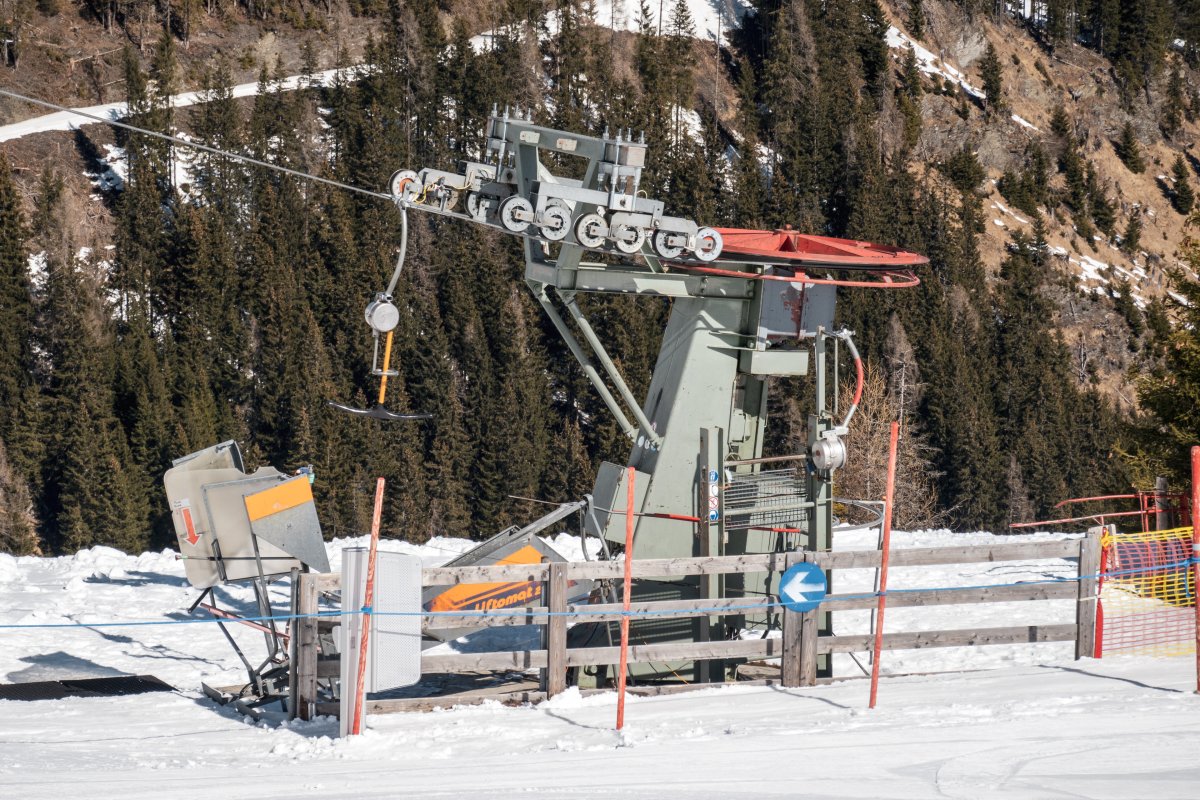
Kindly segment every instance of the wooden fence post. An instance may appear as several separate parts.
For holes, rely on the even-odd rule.
[[[800,681],[800,686],[815,686],[817,677],[818,651],[819,611],[815,610],[801,614]]]
[[[783,649],[781,668],[781,682],[784,687],[801,687],[802,629],[802,615],[785,607],[782,611],[783,619],[782,629]],[[786,555],[785,570],[804,559],[804,554],[799,552],[791,552]]]
[[[1168,495],[1169,490],[1167,477],[1159,476],[1155,480],[1155,508],[1156,512],[1155,523],[1155,530],[1166,530],[1172,527],[1171,515],[1168,506],[1170,502]]]
[[[816,684],[817,670],[817,639],[819,623],[819,609],[801,614],[784,608],[783,649],[781,676],[782,685],[786,687],[812,686]],[[788,553],[785,563],[787,568],[799,562],[812,562],[815,558],[815,554],[809,551]]]
[[[549,579],[546,584],[547,590],[546,604],[548,612],[546,645],[547,653],[546,692],[548,697],[552,697],[566,690],[567,654],[567,619],[565,615],[567,608],[567,575],[568,563],[552,562],[549,567]]]
[[[1098,577],[1101,567],[1101,538],[1099,533],[1088,533],[1080,542],[1077,611],[1076,659],[1095,656],[1097,611]]]
[[[317,666],[318,620],[316,616],[318,608],[317,576],[313,573],[302,573],[299,577],[299,585],[297,599],[297,613],[301,617],[295,621],[295,657],[290,678],[295,687],[293,695],[295,699],[294,707],[289,711],[289,716],[303,720],[310,720],[317,698]],[[345,686],[341,691],[348,691]]]

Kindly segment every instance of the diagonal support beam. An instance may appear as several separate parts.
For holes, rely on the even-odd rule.
[[[632,441],[636,441],[638,429],[628,418],[595,367],[546,293],[546,285],[530,281],[529,284],[532,292],[592,384],[609,410],[617,420],[624,434]]]
[[[657,447],[661,446],[663,440],[654,429],[638,403],[588,321],[578,306],[573,292],[565,292],[556,290],[568,311],[620,395],[633,414],[644,436]]]

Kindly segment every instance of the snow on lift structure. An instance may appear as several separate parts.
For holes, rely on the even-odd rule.
[[[635,550],[640,559],[829,549],[835,503],[855,504],[832,496],[832,475],[847,459],[844,439],[862,394],[863,369],[850,330],[833,328],[838,288],[903,289],[920,283],[914,271],[928,259],[890,246],[781,231],[712,228],[666,213],[667,204],[639,190],[648,144],[628,131],[596,137],[536,125],[531,115],[507,110],[489,117],[483,161],[462,161],[454,172],[430,168],[396,171],[388,185],[406,228],[408,209],[446,216],[521,237],[525,263],[524,281],[632,446],[626,464],[602,463],[586,505],[584,531],[615,549],[624,545],[626,467],[636,469]],[[669,318],[644,402],[637,400],[576,300],[581,293],[651,296],[671,299]],[[768,384],[774,378],[809,376],[812,396],[806,447],[795,455],[764,457]],[[633,594],[646,599],[760,597],[771,594],[774,576],[702,577],[640,583]],[[648,643],[730,635],[730,630],[773,623],[770,613],[733,617],[634,621],[633,640]],[[388,287],[373,298],[365,315],[374,335],[389,334],[400,317],[391,297],[399,276],[399,264]],[[848,409],[836,420],[840,345],[854,361],[858,384]],[[714,677],[724,664],[693,665],[699,681]],[[647,666],[648,674],[678,674],[684,663]],[[605,629],[604,624],[575,626],[578,631]],[[832,343],[832,374],[827,362]]]

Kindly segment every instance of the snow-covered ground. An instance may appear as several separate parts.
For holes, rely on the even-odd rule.
[[[96,124],[101,121],[119,121],[128,115],[128,104],[123,101],[114,103],[79,108],[71,111],[60,111],[35,117],[0,127],[0,142],[49,131],[70,131],[86,125]],[[349,79],[360,73],[363,67],[354,66],[342,69],[333,69],[315,73],[288,77],[271,86],[280,91],[288,91],[315,86],[331,86],[338,78]],[[193,91],[172,95],[171,104],[175,109],[208,101],[206,92]],[[256,96],[260,88],[259,83],[247,83],[232,87],[231,94],[236,98]]]
[[[129,556],[104,547],[62,558],[0,558],[0,625],[75,622],[79,628],[0,629],[0,679],[11,682],[127,674],[154,674],[178,688],[174,693],[32,702],[0,701],[0,798],[102,797],[503,797],[516,794],[555,797],[708,797],[751,796],[860,797],[1195,797],[1200,766],[1192,751],[1200,736],[1200,698],[1191,693],[1195,678],[1192,658],[1070,660],[1070,645],[1047,644],[884,653],[885,673],[959,669],[963,672],[888,677],[881,683],[879,708],[867,711],[867,684],[859,679],[806,689],[735,687],[629,701],[624,734],[613,731],[614,695],[582,697],[573,691],[537,706],[510,708],[492,704],[421,714],[373,716],[365,736],[339,741],[333,719],[287,724],[277,712],[258,725],[210,702],[199,692],[200,682],[233,683],[242,677],[236,658],[212,623],[103,628],[89,623],[183,619],[194,594],[173,551]],[[891,610],[886,630],[1051,623],[1074,619],[1074,603],[1058,601]],[[1041,580],[1075,574],[1074,562],[1055,560],[893,569],[889,583],[898,589]],[[415,553],[434,566],[472,546],[463,540],[437,539],[422,547],[387,541],[384,548]],[[898,548],[993,541],[991,534],[896,533]],[[837,592],[870,591],[872,570],[836,572]],[[837,633],[866,631],[868,612],[847,612],[834,617]],[[837,535],[838,549],[874,546],[872,533]],[[551,541],[571,557],[581,557],[576,541],[564,535]],[[250,610],[250,594],[221,590],[231,605]],[[362,540],[344,540],[329,546],[335,570],[342,547]],[[249,650],[262,645],[260,634],[237,634]],[[848,675],[859,670],[848,658],[838,669]]]

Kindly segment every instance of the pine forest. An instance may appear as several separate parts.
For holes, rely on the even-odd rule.
[[[214,0],[41,0],[6,5],[0,21],[22,34],[0,69],[0,85],[25,87],[39,31],[69,17],[107,43],[115,83],[103,101],[128,100],[128,123],[380,193],[395,170],[482,159],[485,121],[494,106],[527,109],[544,125],[591,134],[627,128],[652,143],[641,187],[675,214],[723,227],[783,228],[894,245],[929,256],[914,290],[840,293],[837,319],[853,330],[871,373],[865,411],[906,420],[900,526],[1004,531],[1011,522],[1053,516],[1060,499],[1152,488],[1155,475],[1184,476],[1187,447],[1200,438],[1200,247],[1190,238],[1199,153],[1192,146],[1200,112],[1200,4],[1194,0],[987,2],[983,0],[748,0],[715,43],[684,0],[625,0],[634,31],[611,26],[611,6],[576,0],[334,0]],[[58,135],[64,156],[38,159],[4,141],[0,171],[0,552],[58,554],[102,543],[134,553],[175,544],[161,479],[174,458],[231,438],[241,443],[249,466],[314,467],[323,529],[330,539],[367,530],[376,475],[390,482],[384,534],[420,543],[438,535],[483,538],[544,513],[537,501],[563,502],[590,493],[600,460],[624,463],[630,445],[525,287],[519,239],[432,215],[411,214],[389,406],[436,415],[428,422],[397,424],[337,414],[326,403],[372,404],[371,340],[361,309],[392,273],[400,237],[398,209],[386,201],[121,129],[96,124]],[[668,298],[581,296],[581,302],[638,398],[645,395],[670,306]],[[191,42],[233,22],[304,42],[294,63],[227,52],[198,59]],[[1106,272],[1102,292],[1084,291],[1057,250],[1074,242],[1078,254],[1154,264],[1165,278],[1156,292]],[[893,30],[937,53],[929,37],[972,27],[987,31],[964,81],[932,73],[915,47],[897,46]],[[771,385],[769,454],[790,453],[804,440],[803,378]],[[1084,115],[1056,71],[1085,58],[1103,88]],[[108,147],[124,153],[120,179],[89,201],[77,164],[102,162]],[[1016,123],[1023,81],[1057,98],[1039,121]],[[340,15],[366,30],[360,46],[343,45],[331,20]],[[850,464],[844,480],[878,495],[879,481]],[[6,99],[2,123],[45,112]],[[334,79],[285,86],[288,77],[337,68]],[[248,68],[260,85],[249,98],[232,91]],[[83,89],[56,97],[72,106],[101,101]],[[1158,181],[1158,195],[1132,199],[1134,181]],[[1002,226],[996,202],[1028,224]],[[178,107],[170,97],[198,90],[202,101]],[[1036,59],[1004,49],[1019,36]]]

